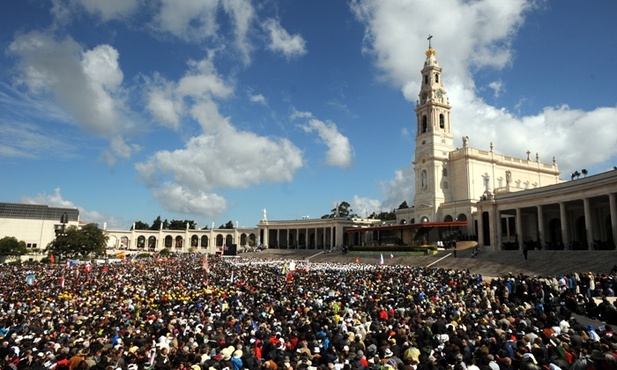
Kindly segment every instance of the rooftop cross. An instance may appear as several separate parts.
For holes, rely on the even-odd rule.
[[[429,42],[429,50],[431,47],[431,40],[433,36],[429,34],[429,37],[427,39]]]

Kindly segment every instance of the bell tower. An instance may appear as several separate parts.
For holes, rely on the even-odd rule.
[[[425,53],[426,57],[421,74],[421,86],[415,111],[417,126],[415,157],[413,162],[415,175],[416,189],[414,201],[415,215],[415,222],[431,222],[444,221],[435,219],[440,204],[451,199],[450,181],[448,179],[448,163],[449,153],[454,150],[450,119],[451,107],[442,83],[442,69],[439,65],[436,58],[436,52],[431,45],[432,36],[428,36],[429,46]]]

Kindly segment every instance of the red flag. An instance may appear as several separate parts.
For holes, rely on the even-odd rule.
[[[50,263],[53,264],[55,263],[55,258],[53,254],[54,253],[51,253],[49,259],[50,259]]]

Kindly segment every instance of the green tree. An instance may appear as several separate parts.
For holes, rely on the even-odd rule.
[[[134,224],[134,230],[150,230],[150,228],[149,224],[141,221],[136,221]]]
[[[162,220],[160,214],[153,222],[151,227],[149,228],[152,230],[168,229],[169,225],[169,222],[166,220]]]
[[[170,230],[185,230],[186,228],[187,222],[189,225],[189,229],[195,229],[196,225],[195,221],[191,220],[171,220],[167,228]]]
[[[8,236],[0,239],[0,256],[19,256],[28,253],[25,241],[19,241],[14,237],[10,237]]]
[[[86,257],[91,254],[96,254],[101,255],[105,253],[108,236],[99,228],[97,224],[91,223],[79,228],[73,225],[68,227],[63,235],[59,235],[51,242],[47,246],[45,252],[64,256],[68,258]]]
[[[383,221],[392,220],[396,220],[396,216],[394,212],[395,211],[385,212],[387,211],[383,211],[377,214],[374,211],[373,214],[369,217],[371,218],[378,219]]]
[[[323,215],[321,218],[323,219],[328,218],[340,217],[344,218],[349,217],[358,217],[358,215],[353,213],[351,206],[348,202],[344,201],[337,205],[339,206],[333,208],[330,212],[330,214]]]

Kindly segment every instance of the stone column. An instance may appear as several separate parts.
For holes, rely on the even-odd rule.
[[[522,221],[521,212],[520,208],[516,208],[515,211],[516,211],[515,218],[515,226],[516,232],[517,244],[519,249],[522,249],[523,238],[522,229]]]
[[[496,210],[496,219],[497,221],[495,226],[497,234],[497,245],[493,247],[493,250],[503,250],[502,245],[503,247],[503,241],[502,234],[503,236],[502,225],[502,221],[501,212],[498,210]]]
[[[565,249],[568,249],[569,241],[569,237],[567,217],[566,209],[566,205],[563,201],[559,203],[560,209],[560,219],[561,225],[562,241],[565,246]]]
[[[583,201],[584,208],[585,226],[587,249],[591,249],[593,242],[593,232],[592,217],[590,207],[590,202],[589,198],[584,198]]]
[[[540,244],[540,248],[544,247],[543,246],[543,242],[545,239],[545,229],[544,224],[543,209],[544,208],[540,205],[537,206],[537,210],[538,218],[537,216],[538,226],[538,241]]]
[[[610,209],[611,225],[612,229],[613,243],[617,243],[617,195],[614,193],[610,193],[609,196],[609,205]]]
[[[478,246],[483,246],[484,244],[484,227],[485,227],[483,223],[483,214],[484,210],[479,208],[478,213],[478,236],[477,234],[478,240]]]

